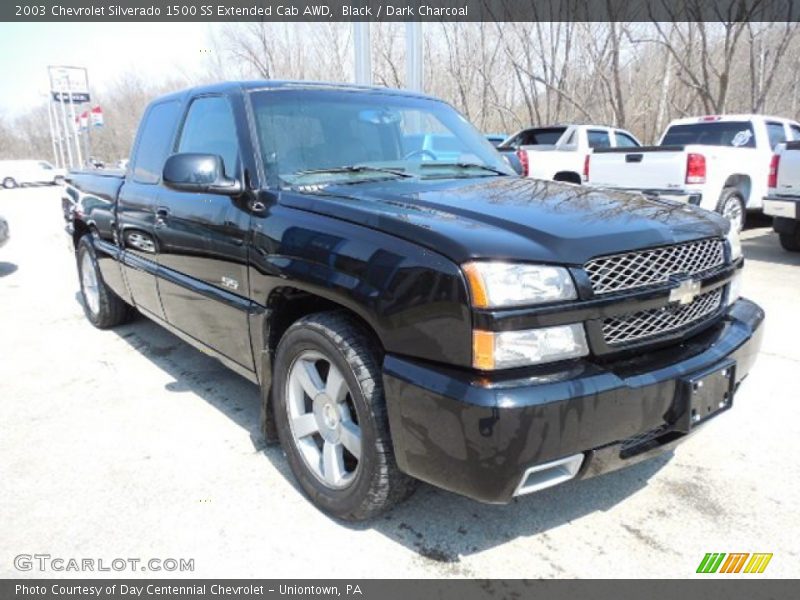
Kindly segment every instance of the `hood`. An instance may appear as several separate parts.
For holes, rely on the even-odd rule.
[[[484,177],[467,179],[427,180],[397,180],[328,186],[311,192],[286,191],[281,194],[281,204],[349,221],[393,235],[435,250],[458,263],[483,258],[580,265],[592,257],[722,235],[727,231],[726,221],[720,216],[686,204],[634,194],[519,177]]]

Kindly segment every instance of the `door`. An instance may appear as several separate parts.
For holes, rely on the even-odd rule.
[[[172,141],[179,116],[180,104],[176,99],[152,105],[144,115],[134,150],[129,174],[119,193],[117,216],[116,241],[123,249],[123,272],[136,305],[162,319],[164,315],[159,297],[156,275],[157,270],[154,208],[159,189],[161,169]]]
[[[178,191],[161,186],[155,209],[155,230],[158,252],[160,296],[167,322],[248,369],[253,369],[253,359],[248,329],[249,287],[247,272],[247,253],[251,215],[241,201],[224,195]],[[197,97],[190,103],[180,132],[173,148],[174,152],[195,152],[222,156],[226,175],[239,178],[239,145],[235,118],[229,98],[219,95]]]

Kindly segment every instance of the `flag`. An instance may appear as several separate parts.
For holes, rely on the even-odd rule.
[[[90,114],[91,125],[95,127],[102,127],[104,124],[104,118],[102,109],[99,105],[92,108]]]
[[[75,127],[78,132],[85,130],[88,126],[88,112],[84,112],[75,116]]]

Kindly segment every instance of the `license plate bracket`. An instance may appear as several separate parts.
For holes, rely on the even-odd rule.
[[[710,369],[693,374],[680,380],[675,405],[675,428],[688,433],[693,428],[732,407],[736,379],[735,375],[736,365],[734,360],[728,360]]]

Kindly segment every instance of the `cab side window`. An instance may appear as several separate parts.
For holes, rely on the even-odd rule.
[[[133,180],[138,183],[149,184],[156,184],[160,181],[161,173],[178,116],[179,102],[175,100],[153,105],[147,112],[142,123],[137,146],[132,161]]]
[[[178,152],[193,152],[217,155],[222,157],[226,176],[234,177],[237,172],[239,157],[239,150],[234,117],[231,106],[227,99],[221,96],[209,96],[195,99],[191,104],[182,129],[177,149]]]
[[[778,144],[787,141],[786,133],[782,123],[771,122],[767,122],[767,129],[770,146],[774,150]]]
[[[620,131],[615,132],[617,147],[639,147],[639,143],[633,138],[629,135]]]
[[[611,146],[609,132],[604,130],[588,130],[587,132],[588,144],[591,149],[599,148],[607,148]]]

